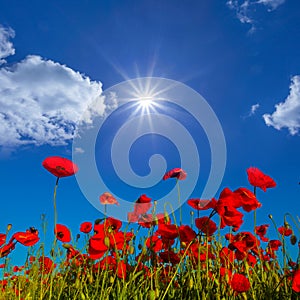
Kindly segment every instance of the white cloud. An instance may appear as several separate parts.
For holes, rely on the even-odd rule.
[[[0,146],[5,147],[14,147],[19,145],[28,144],[43,145],[41,144],[60,145],[64,145],[73,138],[76,127],[76,123],[84,116],[84,122],[90,123],[92,117],[95,113],[99,114],[103,114],[105,109],[104,99],[101,95],[102,91],[102,83],[95,81],[91,81],[88,77],[65,66],[51,60],[47,60],[35,55],[29,55],[23,60],[9,67],[0,67]],[[98,105],[91,108],[86,112],[90,103],[98,99]]]
[[[254,115],[257,110],[260,106],[258,103],[256,104],[255,104],[251,106],[251,110],[249,114],[249,116],[250,116]]]
[[[4,58],[9,57],[7,56],[13,55],[15,54],[15,50],[11,41],[10,42],[10,38],[12,38],[15,36],[15,32],[10,28],[6,28],[0,25],[0,65],[6,62]]]
[[[292,136],[298,133],[300,129],[300,75],[298,75],[291,78],[290,92],[288,96],[285,101],[275,105],[275,111],[271,114],[264,114],[263,118],[267,126],[272,126],[276,129],[279,130],[283,128],[287,128]]]
[[[256,3],[267,5],[266,6],[270,7],[271,10],[274,10],[281,5],[285,3],[284,2],[287,0],[260,0]]]
[[[237,17],[241,23],[247,24],[251,25],[250,33],[255,31],[256,28],[255,23],[256,23],[255,18],[255,12],[261,7],[267,7],[269,12],[276,9],[286,1],[287,0],[228,0],[227,2],[227,6],[231,9],[235,11]]]

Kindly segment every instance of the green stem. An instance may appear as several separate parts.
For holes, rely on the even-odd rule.
[[[180,220],[180,227],[182,224],[182,211],[181,207],[180,194],[180,189],[178,181],[178,179],[176,179],[176,183],[178,192],[178,202],[179,206]]]
[[[57,220],[58,219],[57,212],[56,197],[58,185],[59,179],[59,177],[57,177],[55,186],[54,191],[53,199],[54,213],[54,228],[56,228]]]

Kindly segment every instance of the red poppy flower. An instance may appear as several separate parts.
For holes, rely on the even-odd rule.
[[[65,177],[74,175],[78,170],[78,166],[70,160],[66,158],[55,156],[51,157],[47,157],[42,163],[43,167],[55,176],[59,178],[61,177]]]
[[[250,288],[250,283],[247,277],[243,276],[245,275],[235,273],[233,276],[230,284],[233,290],[239,293],[245,292],[249,290]]]
[[[80,226],[80,231],[84,233],[88,233],[92,230],[93,226],[91,222],[83,222]]]
[[[115,219],[111,217],[105,219],[104,224],[103,222],[105,233],[105,234],[109,234],[110,233],[119,231],[122,225],[122,222],[119,220]]]
[[[195,220],[195,224],[198,229],[205,234],[209,236],[211,236],[217,229],[216,223],[206,216],[205,217],[197,218]]]
[[[108,250],[110,245],[106,245],[107,243],[105,243],[105,239],[102,235],[98,234],[96,234],[90,238],[89,241],[89,245],[88,249],[89,257],[92,259],[98,259],[104,256],[104,255]],[[108,239],[108,244],[109,242],[110,244],[109,238]]]
[[[5,243],[6,239],[6,234],[4,234],[0,233],[0,246],[1,246]]]
[[[152,236],[148,238],[147,237],[146,243],[146,247],[152,251],[157,252],[161,250],[162,250],[163,246],[163,242],[162,242],[161,238],[160,238],[157,236]]]
[[[278,228],[278,232],[282,235],[286,236],[290,236],[293,232],[291,229],[284,226],[282,226]]]
[[[117,264],[117,266],[116,273],[118,277],[124,280],[126,279],[126,272],[127,266],[124,261],[119,261]]]
[[[190,226],[186,225],[180,225],[182,226],[178,227],[180,240],[181,242],[189,244],[192,240],[193,241],[196,236],[196,233]]]
[[[292,287],[293,291],[297,292],[298,294],[300,291],[300,270],[296,270],[293,277],[292,283]]]
[[[265,237],[267,230],[269,226],[269,224],[265,224],[265,225],[256,226],[255,231],[255,233],[259,236],[262,241],[267,242],[269,241],[269,239]]]
[[[9,243],[5,245],[0,248],[0,258],[6,257],[11,251],[15,249],[15,243],[11,242],[9,242]]]
[[[60,224],[56,224],[56,226],[54,230],[54,234],[56,235],[56,238],[62,242],[67,243],[71,241],[71,233],[69,229],[64,225]]]
[[[166,263],[170,263],[174,265],[179,263],[180,262],[180,258],[177,254],[172,251],[163,251],[165,252],[160,252],[159,255],[162,260]]]
[[[172,240],[178,237],[179,233],[178,227],[176,225],[170,224],[159,224],[158,229],[156,232],[156,234],[160,235],[163,238],[170,240]]]
[[[219,215],[221,219],[221,228],[223,228],[226,226],[233,226],[233,230],[236,231],[239,229],[243,222],[242,217],[243,219],[243,214],[236,209],[235,207],[230,205],[230,203],[226,203],[228,199],[228,197],[224,198],[220,198],[215,209]]]
[[[18,232],[13,235],[13,238],[17,240],[20,243],[25,246],[32,246],[36,244],[39,240],[38,233],[37,231],[33,229],[28,229],[30,230],[26,230],[26,232]]]
[[[179,168],[175,168],[165,173],[164,177],[163,175],[163,180],[166,180],[170,178],[177,178],[178,180],[182,180],[186,179],[187,175],[185,171],[183,169]]]
[[[40,265],[40,270],[46,273],[48,273],[52,272],[56,265],[53,262],[50,258],[45,256],[41,256],[38,260]]]
[[[265,174],[257,168],[253,167],[251,167],[247,169],[248,179],[249,183],[253,186],[261,188],[265,192],[267,188],[271,188],[276,186],[276,182],[269,176]]]
[[[243,209],[247,212],[249,212],[258,208],[262,206],[260,202],[257,199],[254,193],[253,193],[249,190],[246,188],[238,188],[238,189],[234,191],[234,193],[240,196],[242,200],[242,205]]]
[[[193,208],[197,210],[206,210],[212,208],[214,209],[216,205],[217,201],[215,198],[213,198],[210,200],[202,200],[198,198],[193,198],[195,199],[191,199],[187,200],[187,204],[189,205]]]
[[[276,251],[277,251],[282,244],[279,240],[270,240],[268,244],[268,246],[271,250]]]
[[[105,205],[107,204],[112,205],[114,204],[119,205],[119,203],[115,198],[113,195],[108,192],[106,192],[102,194],[99,199],[101,204]]]
[[[137,199],[136,203],[147,203],[151,202],[151,198],[148,197],[144,194],[143,194]]]

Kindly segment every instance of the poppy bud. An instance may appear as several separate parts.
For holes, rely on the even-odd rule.
[[[273,219],[273,216],[270,214],[267,216],[271,219]]]
[[[110,276],[110,283],[113,284],[114,282],[114,277],[112,276]]]
[[[190,278],[189,283],[189,288],[192,289],[193,287],[193,280],[194,279]]]
[[[290,241],[293,246],[294,245],[295,245],[297,241],[297,237],[293,234],[292,236],[291,234]]]
[[[12,224],[8,224],[7,227],[7,231],[8,233],[11,229],[12,228]]]
[[[104,239],[104,242],[105,246],[109,248],[110,246],[110,241],[109,237],[106,236]]]
[[[193,216],[194,214],[194,212],[192,211],[190,211],[190,215]]]
[[[61,245],[66,249],[68,249],[72,246],[69,244],[65,243]]]
[[[96,219],[94,223],[96,224],[100,224],[102,221],[102,219]]]
[[[148,295],[148,299],[151,300],[155,300],[156,298],[156,294],[154,290],[149,290]]]

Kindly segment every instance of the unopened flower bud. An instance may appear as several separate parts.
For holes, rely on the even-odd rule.
[[[110,241],[109,237],[106,236],[104,239],[104,242],[105,246],[109,248],[110,246]]]
[[[297,241],[297,237],[293,234],[292,236],[291,234],[290,241],[293,246],[294,245],[295,245]]]
[[[270,214],[267,216],[271,219],[273,219],[273,216]]]

